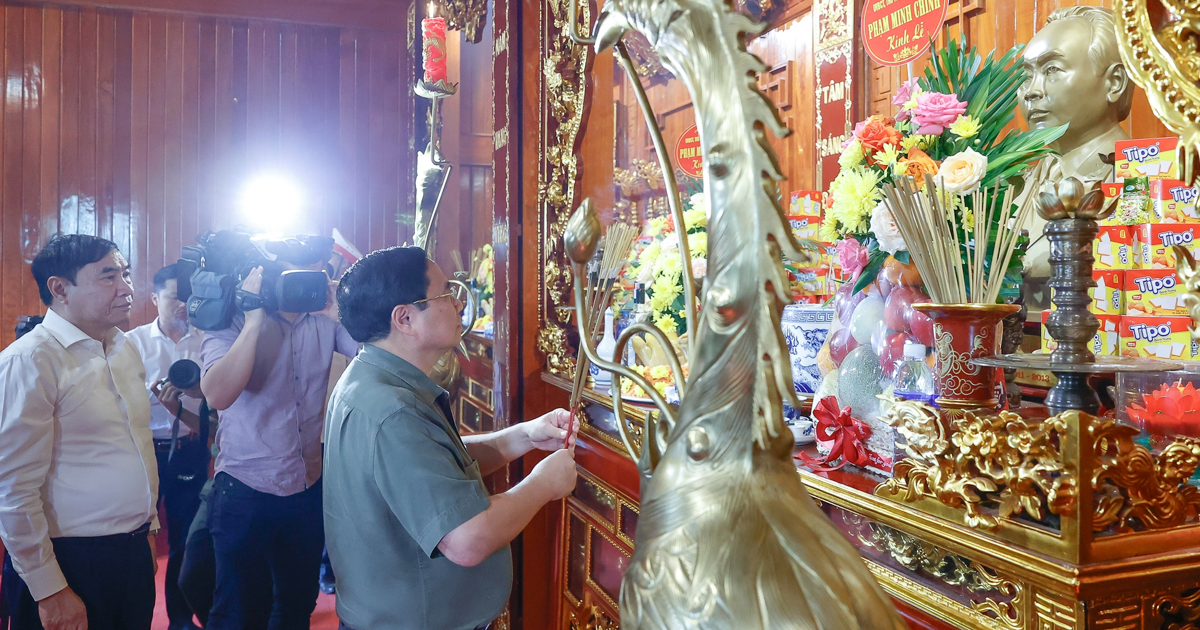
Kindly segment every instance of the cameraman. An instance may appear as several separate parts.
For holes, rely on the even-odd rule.
[[[331,298],[324,313],[267,312],[261,307],[236,316],[230,329],[207,332],[202,347],[203,368],[202,391],[211,405],[222,412],[216,440],[219,447],[209,521],[218,570],[214,600],[206,627],[214,630],[236,629],[271,630],[307,629],[316,603],[323,541],[320,438],[323,422],[322,413],[334,351],[354,357],[359,346],[337,320],[335,304]],[[322,270],[325,261],[314,255],[307,260],[278,261],[283,270]],[[251,271],[241,289],[257,296],[263,289],[263,267]]]
[[[168,527],[169,554],[165,578],[165,598],[170,630],[183,630],[190,627],[193,614],[182,594],[178,582],[189,526],[199,507],[200,493],[208,477],[209,450],[206,441],[201,438],[200,417],[202,403],[199,386],[184,392],[165,381],[171,366],[182,359],[200,363],[203,334],[189,324],[184,302],[178,299],[179,265],[168,265],[154,274],[151,300],[157,310],[157,319],[129,332],[127,337],[138,349],[145,365],[151,410],[150,427],[153,437],[160,481],[159,498],[165,505]],[[173,430],[178,420],[177,435]]]

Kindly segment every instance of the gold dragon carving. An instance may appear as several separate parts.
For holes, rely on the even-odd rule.
[[[439,0],[445,5],[447,28],[460,30],[470,43],[480,43],[488,9],[487,0]]]
[[[1195,521],[1200,502],[1200,490],[1188,483],[1200,463],[1200,440],[1178,436],[1155,457],[1145,448],[1132,442],[1139,429],[1108,419],[1096,419],[1089,425],[1096,461],[1093,477],[1096,506],[1093,529],[1099,533],[1114,525],[1118,532],[1171,528]]]
[[[1168,594],[1160,596],[1153,604],[1152,609],[1162,625],[1158,626],[1163,630],[1200,630],[1200,587],[1177,594]]]
[[[894,399],[885,418],[907,440],[906,457],[895,465],[894,477],[878,487],[875,494],[882,496],[901,495],[904,501],[911,502],[923,497],[933,498],[948,506],[963,509],[966,525],[992,531],[999,527],[998,517],[1007,518],[1025,512],[1038,521],[1048,514],[1070,515],[1075,513],[1077,489],[1076,475],[1064,466],[1060,448],[1063,439],[1077,424],[1076,412],[1067,412],[1041,422],[1031,422],[1014,413],[988,414],[968,411],[951,422],[952,429],[948,434],[938,410],[928,404]]]
[[[1018,630],[1024,627],[1024,600],[1027,592],[1022,584],[1005,578],[996,571],[977,562],[950,552],[914,536],[879,523],[872,522],[856,514],[846,513],[845,522],[852,527],[852,534],[865,545],[886,553],[906,569],[931,576],[950,586],[963,586],[971,593],[981,596],[997,592],[1002,598],[985,597],[980,602],[971,597],[970,606],[973,610],[993,618],[1007,628]]]
[[[547,366],[551,373],[569,376],[573,373],[574,353],[568,342],[565,325],[570,321],[570,312],[564,309],[569,303],[572,278],[562,247],[562,237],[574,203],[578,176],[578,145],[584,115],[587,83],[585,70],[590,63],[591,53],[588,47],[573,45],[569,37],[567,19],[567,0],[546,0],[550,21],[547,25],[541,70],[545,98],[541,115],[542,136],[546,144],[539,178],[538,199],[541,207],[538,240],[543,266],[542,289],[539,293],[540,311],[543,319],[536,346],[547,357]],[[589,23],[588,1],[579,2],[583,24]]]

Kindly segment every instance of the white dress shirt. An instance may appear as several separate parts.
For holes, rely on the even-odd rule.
[[[149,424],[150,410],[144,386],[144,368],[137,350],[115,327],[104,345],[50,310],[41,324],[0,353],[0,537],[36,601],[53,594],[68,586],[52,550],[51,538],[104,536],[132,532],[149,522],[156,530],[157,468]]]
[[[150,427],[155,440],[170,440],[176,414],[167,409],[150,389],[152,385],[167,377],[171,365],[178,360],[189,359],[201,365],[201,346],[204,333],[190,326],[188,334],[177,343],[163,333],[156,319],[150,323],[137,327],[126,334],[127,338],[139,351],[146,371],[145,382],[151,409]],[[184,395],[180,398],[185,409],[199,416],[202,399]],[[180,421],[178,436],[182,437],[192,433],[189,428]]]

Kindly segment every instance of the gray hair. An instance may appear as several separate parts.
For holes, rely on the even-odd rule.
[[[1085,19],[1091,27],[1092,37],[1088,50],[1089,58],[1098,74],[1105,74],[1113,64],[1123,64],[1119,51],[1116,28],[1113,12],[1109,9],[1095,6],[1080,5],[1056,10],[1048,17],[1046,24],[1069,19]],[[1126,89],[1118,103],[1122,120],[1128,116],[1132,107],[1133,88],[1132,81],[1127,80]]]

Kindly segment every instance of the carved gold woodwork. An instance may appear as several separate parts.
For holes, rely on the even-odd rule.
[[[589,47],[572,45],[567,29],[567,0],[546,0],[548,22],[545,27],[541,68],[544,99],[540,113],[540,122],[543,156],[539,171],[538,198],[539,211],[538,238],[539,256],[544,270],[539,302],[542,323],[537,338],[537,348],[547,357],[547,366],[551,373],[570,376],[573,372],[574,351],[568,342],[564,325],[571,320],[571,312],[565,308],[569,305],[572,276],[562,248],[562,234],[575,202],[578,170],[580,131],[586,109],[587,83],[584,70],[590,65],[592,55]],[[583,25],[590,23],[588,2],[582,0],[579,4]],[[581,26],[581,34],[586,35],[586,26]]]
[[[1200,490],[1188,483],[1200,463],[1200,440],[1186,437],[1175,437],[1156,458],[1144,447],[1134,444],[1133,439],[1139,432],[1137,428],[1119,424],[1113,420],[1100,420],[1089,427],[1096,459],[1093,485],[1096,498],[1096,508],[1093,526],[1094,531],[1103,531],[1113,525],[1121,532],[1170,528],[1196,522],[1197,510],[1200,505]]]
[[[970,593],[983,596],[982,601],[971,600],[971,610],[993,619],[1004,627],[1020,630],[1025,625],[1024,602],[1026,591],[1024,584],[1003,577],[996,571],[968,558],[955,554],[900,530],[856,516],[845,520],[856,528],[852,533],[863,545],[885,552],[906,569],[932,577],[949,586],[964,586]],[[989,593],[998,593],[1003,599],[985,596]]]
[[[1192,183],[1197,175],[1197,150],[1200,145],[1200,79],[1200,53],[1195,42],[1200,35],[1200,5],[1194,0],[1162,0],[1158,12],[1167,14],[1166,24],[1155,24],[1148,0],[1114,0],[1113,7],[1121,56],[1133,80],[1145,90],[1154,113],[1172,132],[1180,136],[1179,157],[1183,179]]]
[[[993,415],[968,411],[952,422],[952,430],[947,434],[941,414],[929,404],[892,399],[892,405],[886,418],[907,441],[906,458],[896,464],[893,477],[875,491],[881,495],[903,495],[904,500],[911,501],[923,496],[935,498],[947,506],[963,508],[965,522],[972,527],[994,530],[999,526],[998,518],[1008,518],[1024,512],[1037,521],[1049,514],[1068,515],[1075,513],[1077,474],[1065,468],[1058,445],[1077,423],[1077,412],[1069,412],[1032,425],[1018,414],[1007,412]]]
[[[599,609],[599,607],[593,604],[587,614],[586,620],[581,620],[573,610],[570,614],[570,619],[569,626],[570,630],[618,630],[620,626],[618,622],[610,617],[607,613]]]
[[[468,41],[472,43],[480,43],[487,16],[487,0],[438,0],[438,4],[444,7],[444,13],[448,28],[460,30]]]

